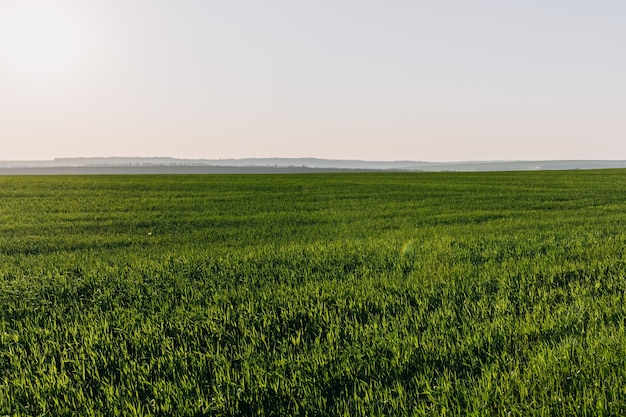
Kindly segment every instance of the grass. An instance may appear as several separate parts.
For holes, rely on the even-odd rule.
[[[0,177],[0,416],[238,416],[253,415],[364,416],[403,415],[586,416],[626,414],[626,171],[622,170],[495,173],[266,175],[242,176],[98,176]]]

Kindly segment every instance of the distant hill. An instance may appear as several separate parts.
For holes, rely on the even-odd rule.
[[[44,161],[0,161],[0,175],[25,174],[126,174],[187,173],[276,173],[366,171],[406,171],[410,172],[477,171],[565,170],[587,169],[626,168],[626,161],[602,160],[561,160],[539,161],[478,161],[456,162],[390,161],[339,160],[312,158],[259,158],[237,159],[179,159],[167,157],[95,157],[93,158],[60,158]]]

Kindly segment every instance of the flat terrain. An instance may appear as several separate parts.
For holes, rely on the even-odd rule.
[[[608,169],[626,168],[626,160],[595,160],[487,161],[444,162],[335,160],[312,158],[270,158],[222,159],[132,158],[125,157],[119,158],[59,158],[52,160],[30,161],[0,161],[0,176],[5,175],[94,175],[115,174],[119,175],[136,174],[265,174],[278,173],[289,174],[293,173],[368,172],[459,172],[545,170]]]
[[[261,175],[0,176],[0,415],[48,416],[148,416],[304,415],[315,416],[438,415],[510,416],[544,415],[626,415],[626,170],[477,173],[422,173]]]

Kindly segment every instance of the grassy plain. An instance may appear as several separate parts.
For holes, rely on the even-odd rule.
[[[626,415],[626,170],[564,172],[275,175],[239,176],[84,176],[0,177],[0,415],[57,416],[193,416],[268,415],[351,416],[414,415],[579,416]]]

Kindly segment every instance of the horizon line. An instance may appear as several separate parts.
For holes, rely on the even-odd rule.
[[[50,162],[70,160],[101,159],[132,159],[155,160],[164,159],[177,161],[231,161],[254,160],[309,160],[326,161],[349,162],[356,162],[407,163],[451,164],[464,163],[495,163],[518,162],[581,162],[585,161],[604,162],[624,162],[626,159],[601,159],[593,158],[587,159],[577,158],[515,159],[453,160],[438,161],[415,159],[370,159],[348,158],[333,158],[309,156],[289,157],[282,156],[268,157],[264,156],[242,157],[184,157],[162,156],[62,156],[49,159],[1,159],[0,163],[8,162],[12,163],[25,162]]]

